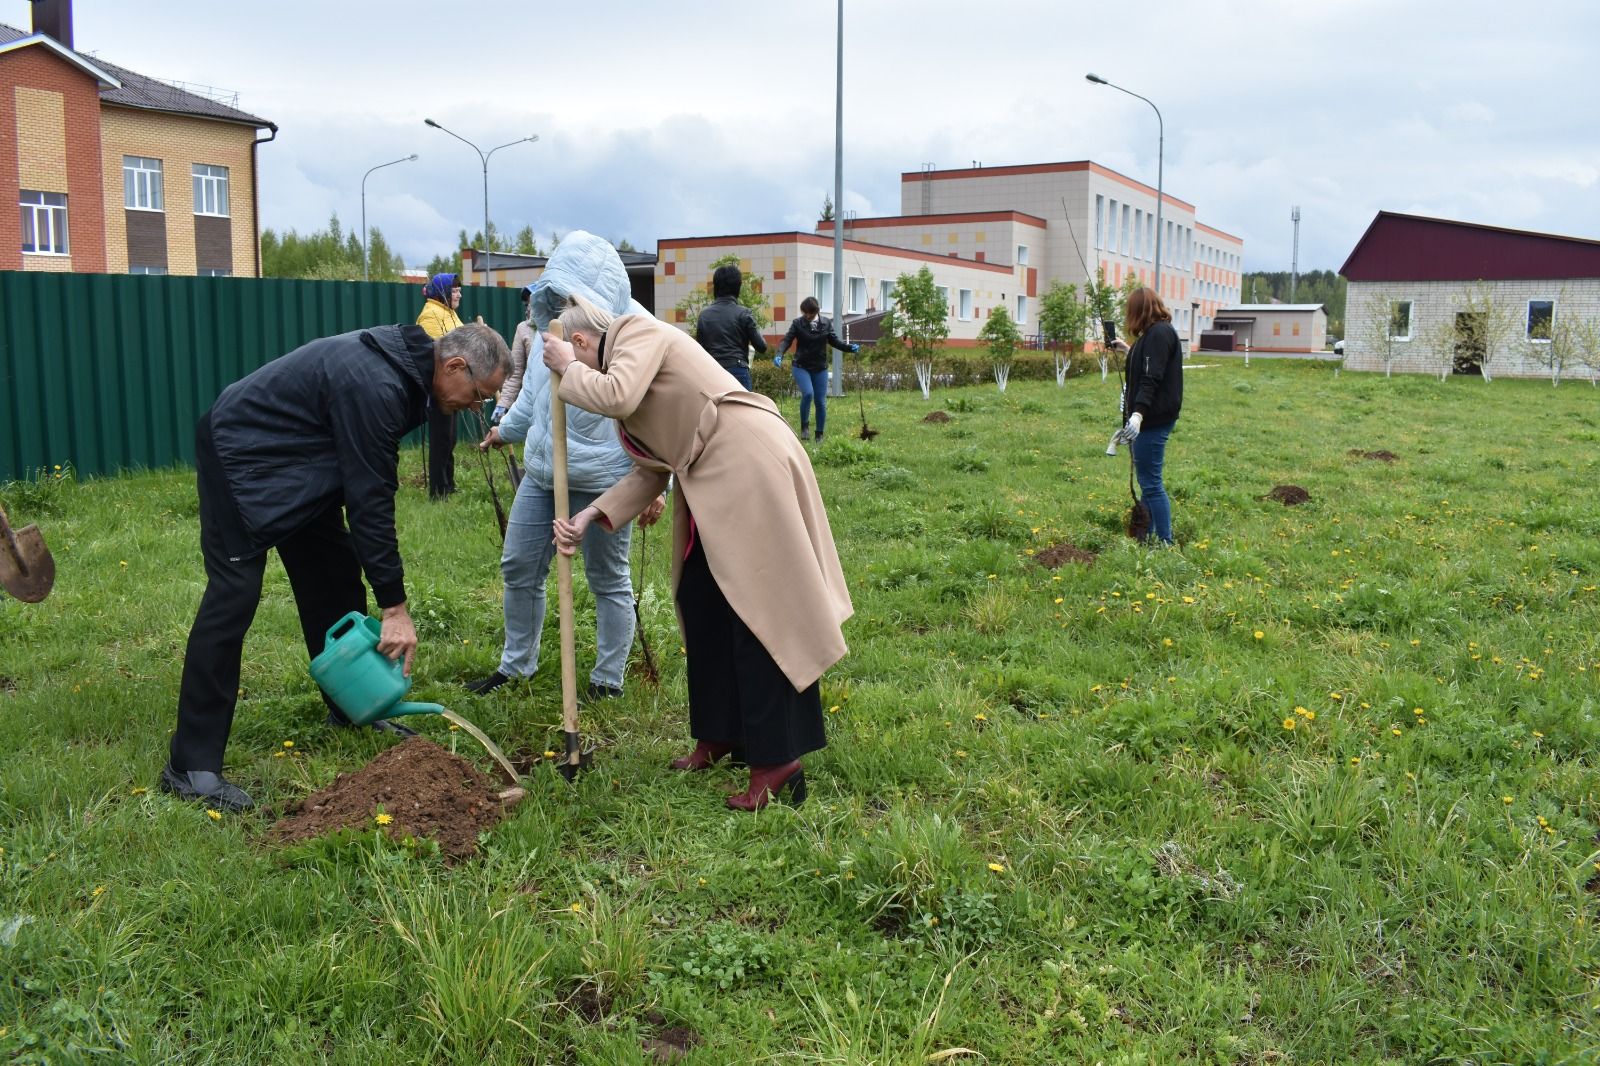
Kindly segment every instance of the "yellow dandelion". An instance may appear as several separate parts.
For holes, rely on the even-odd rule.
[[[1342,701],[1343,697],[1341,692],[1335,691],[1331,691],[1328,696],[1335,701]]]
[[[282,747],[286,749],[291,749],[295,746],[295,742],[291,740],[286,740],[282,742]]]
[[[1402,736],[1402,729],[1396,726],[1391,728],[1391,734],[1396,737]]]
[[[552,750],[547,750],[543,753],[543,757],[548,759],[552,759],[556,756],[556,752]]]
[[[838,713],[840,709],[840,705],[832,705],[829,709],[829,713]]]
[[[967,751],[958,749],[954,753],[955,757],[963,759],[967,757]]]
[[[379,826],[385,826],[391,824],[393,820],[391,814],[379,812],[374,817],[374,822]]]
[[[132,796],[139,796],[147,793],[147,788],[142,786],[131,788],[129,795]]]
[[[569,909],[574,913],[581,913],[583,910],[583,904],[580,902],[573,902]]]
[[[1410,771],[1406,771],[1405,775],[1408,780],[1415,781],[1416,777],[1415,773]]]
[[[1063,601],[1063,597],[1054,597],[1054,603],[1060,605]]]
[[[984,722],[988,720],[986,714],[980,712],[973,716],[974,720],[980,722]]]
[[[1174,643],[1172,639],[1169,637],[1167,638],[1163,638],[1163,646],[1168,647],[1172,647]]]
[[[1182,601],[1186,604],[1194,604],[1196,601],[1194,597],[1186,595],[1182,597]]]
[[[451,724],[448,729],[449,732],[454,732],[459,731],[460,727],[455,724]]]
[[[214,821],[220,821],[222,817],[220,811],[213,809],[206,809],[206,815]]]
[[[1509,806],[1514,802],[1514,798],[1510,795],[1503,795],[1501,798],[1503,804]]]
[[[95,888],[92,893],[92,897],[98,897],[107,891],[107,886],[101,885]]]
[[[1419,717],[1419,718],[1425,715],[1425,710],[1420,707],[1414,707],[1413,712],[1414,716]]]
[[[1541,815],[1536,818],[1537,823],[1542,827],[1548,825],[1548,823],[1545,817]]]
[[[1292,717],[1285,717],[1281,723],[1283,730],[1292,731],[1296,728],[1296,720]]]
[[[1410,641],[1410,646],[1415,647],[1420,646],[1421,641],[1418,639],[1414,639]]]
[[[708,883],[706,879],[702,877],[698,879],[698,886],[706,886]]]
[[[287,755],[285,751],[280,750],[273,753],[273,757],[278,758],[283,758]]]
[[[1544,828],[1544,833],[1553,835],[1556,831],[1554,827],[1546,825]]]
[[[1264,631],[1258,629],[1253,632],[1254,639],[1258,641],[1263,640],[1265,635]]]
[[[1356,767],[1360,765],[1361,761],[1360,757],[1351,756],[1348,763],[1353,767]]]
[[[998,575],[991,573],[986,575],[986,580],[995,580]]]
[[[1536,738],[1544,738],[1545,734],[1537,730],[1533,730],[1532,735]]]
[[[988,870],[998,873],[1002,873],[1006,871],[1006,867],[1002,864],[997,862],[992,862],[988,863]]]

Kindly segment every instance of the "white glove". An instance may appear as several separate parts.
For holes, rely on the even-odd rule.
[[[1114,439],[1120,444],[1130,444],[1138,437],[1142,424],[1142,413],[1135,412],[1129,417],[1125,426],[1119,431]]]

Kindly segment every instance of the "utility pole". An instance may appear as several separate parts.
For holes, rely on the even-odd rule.
[[[1292,206],[1291,218],[1293,225],[1293,250],[1292,257],[1289,302],[1294,303],[1296,299],[1298,268],[1298,244],[1301,213],[1299,205]]]
[[[843,313],[843,209],[842,205],[843,99],[843,52],[844,0],[838,0],[837,10],[836,61],[836,151],[835,156],[833,278],[833,325],[842,337],[844,332]],[[835,397],[843,397],[843,354],[835,348],[829,395]]]

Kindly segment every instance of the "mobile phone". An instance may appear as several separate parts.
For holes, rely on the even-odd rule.
[[[1108,346],[1116,342],[1117,338],[1116,333],[1116,324],[1114,320],[1102,320],[1104,343]]]

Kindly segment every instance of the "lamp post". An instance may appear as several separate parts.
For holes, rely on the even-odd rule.
[[[838,0],[837,10],[836,59],[836,138],[834,199],[833,284],[833,314],[834,324],[841,334],[845,332],[843,317],[843,225],[842,191],[843,115],[843,52],[844,0]],[[834,397],[843,397],[843,359],[841,351],[833,350],[833,372],[829,394]]]
[[[378,169],[404,162],[415,161],[420,157],[414,153],[409,156],[372,167],[364,174],[361,185],[362,239],[363,263],[363,281],[369,281],[369,249],[370,235],[367,229],[366,219],[365,186],[367,178],[373,172]]]
[[[1091,83],[1108,86],[1145,102],[1155,111],[1158,121],[1158,174],[1155,261],[1155,288],[1157,293],[1161,295],[1162,239],[1162,217],[1163,197],[1162,190],[1164,143],[1164,122],[1160,112],[1154,103],[1147,98],[1106,80],[1090,72],[1085,79]]]
[[[489,206],[487,173],[489,160],[496,151],[516,144],[537,142],[540,137],[536,134],[521,138],[495,147],[485,153],[475,144],[450,130],[430,118],[425,118],[426,125],[444,132],[472,148],[480,157],[483,175],[484,224],[485,257],[483,274],[485,287],[490,286],[490,271],[492,267],[492,242],[489,219]]]

